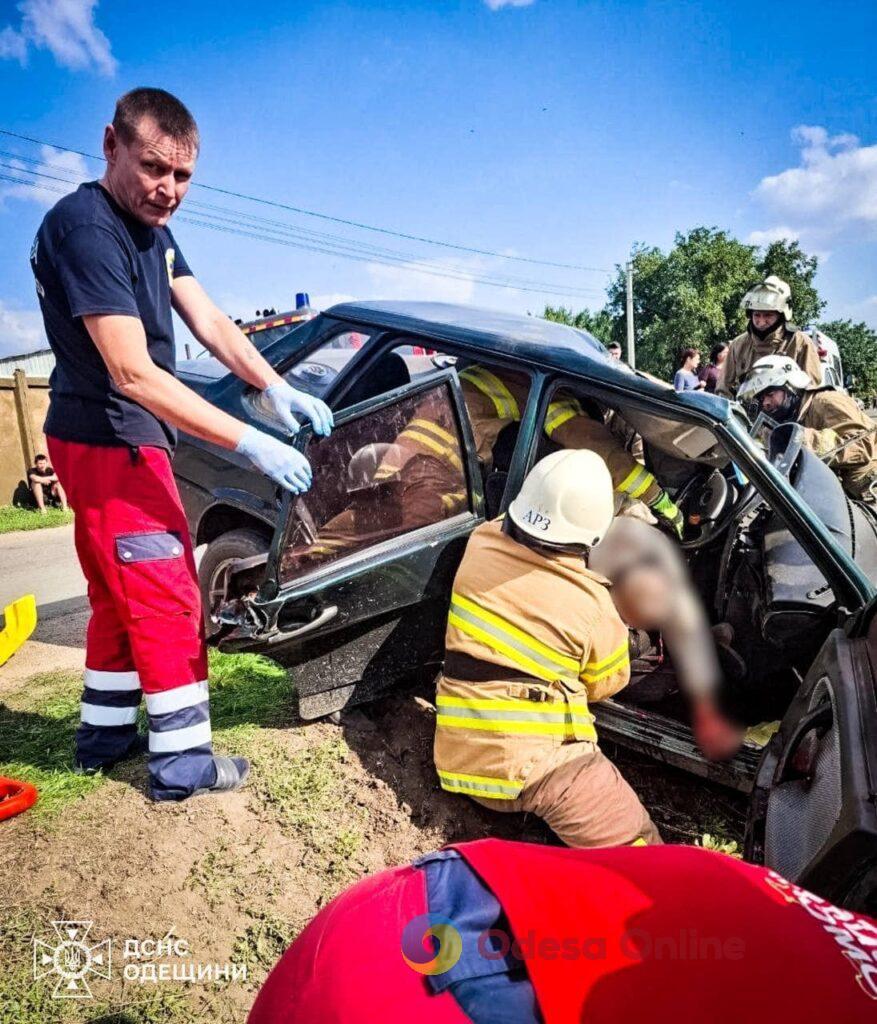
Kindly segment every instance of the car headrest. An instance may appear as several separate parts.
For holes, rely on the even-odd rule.
[[[348,393],[344,400],[345,407],[382,395],[410,383],[410,375],[404,358],[396,352],[386,352],[372,365]]]

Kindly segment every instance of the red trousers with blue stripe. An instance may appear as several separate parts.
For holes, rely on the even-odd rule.
[[[150,793],[157,799],[180,799],[215,781],[207,685],[207,665],[199,587],[186,518],[173,476],[168,451],[155,447],[128,448],[90,445],[47,438],[51,461],[75,511],[75,545],[87,586],[92,613],[87,632],[85,685],[80,726],[77,732],[77,760],[84,768],[99,768],[123,757],[137,739],[136,718],[143,691],[149,724]]]

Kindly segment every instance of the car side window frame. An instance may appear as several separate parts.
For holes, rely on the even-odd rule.
[[[288,520],[297,498],[288,492],[283,493],[274,536],[267,557],[265,579],[260,594],[260,601],[274,601],[293,589],[323,583],[334,572],[348,570],[370,562],[396,547],[426,542],[445,532],[453,532],[470,523],[477,525],[484,517],[484,503],[483,490],[474,453],[474,442],[457,375],[453,368],[432,374],[420,381],[343,410],[339,418],[339,426],[365,415],[376,414],[393,405],[431,390],[444,383],[449,392],[462,453],[467,492],[467,508],[455,515],[375,543],[328,562],[307,569],[293,580],[280,584],[281,561]],[[296,448],[304,452],[314,433],[309,425],[302,428],[294,443]]]

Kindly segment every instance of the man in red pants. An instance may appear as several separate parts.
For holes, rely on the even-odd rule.
[[[135,719],[143,690],[148,714],[150,795],[156,800],[183,799],[199,792],[223,792],[239,787],[249,768],[244,758],[214,757],[212,750],[205,647],[198,584],[188,530],[170,464],[177,428],[241,454],[281,486],[299,494],[310,486],[311,470],[304,456],[286,443],[230,417],[176,379],[172,308],[180,315],[195,337],[235,374],[263,392],[285,430],[298,431],[297,411],[311,420],[317,433],[328,434],[334,422],[327,406],[286,384],[199,286],[166,225],[186,194],[200,145],[196,123],[182,102],[160,89],[136,89],[120,98],[104,136],[105,176],[65,197],[46,216],[33,243],[31,261],[47,335],[57,361],[51,380],[52,399],[45,427],[52,462],[75,510],[75,544],[87,582],[92,614],[88,629],[85,684],[76,756],[83,771],[106,769],[140,748]]]
[[[432,1024],[616,1024],[643,1020],[655,1024],[734,1023],[769,1024],[781,1018],[799,1024],[863,1024],[877,1019],[877,921],[837,907],[765,869],[699,848],[676,846],[579,850],[490,839],[461,844],[363,880],[321,910],[270,973],[250,1013],[247,1024],[364,1024],[405,1021]]]

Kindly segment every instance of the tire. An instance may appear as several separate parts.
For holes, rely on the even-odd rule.
[[[206,634],[208,639],[219,631],[219,627],[210,620],[210,613],[220,571],[231,561],[266,553],[270,546],[270,537],[256,529],[246,527],[236,529],[222,534],[209,543],[201,559],[198,572]]]

